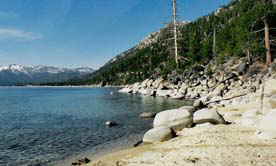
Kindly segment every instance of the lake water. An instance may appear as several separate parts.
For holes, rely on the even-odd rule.
[[[147,111],[158,112],[166,109],[175,108],[186,104],[184,101],[169,100],[170,99],[147,97],[117,93],[117,88],[68,88],[14,87],[0,87],[0,165],[18,166],[25,165],[48,165],[54,161],[62,160],[70,156],[77,155],[82,152],[91,150],[93,147],[120,139],[127,139],[134,135],[141,135],[152,126],[152,120],[144,120],[139,118],[139,113]],[[113,120],[119,123],[119,126],[112,128],[108,128],[103,124],[109,120]]]

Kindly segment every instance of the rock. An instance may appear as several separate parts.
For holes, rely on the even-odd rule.
[[[196,127],[204,127],[213,126],[214,124],[207,122],[208,123],[197,124]]]
[[[106,121],[105,124],[107,127],[113,127],[118,125],[116,122],[112,121]]]
[[[158,113],[155,118],[153,124],[154,128],[161,127],[167,127],[171,128],[175,131],[178,131],[183,129],[184,128],[191,127],[193,123],[192,115],[191,110],[183,108],[179,108],[181,109],[176,109],[168,110]]]
[[[237,71],[239,75],[241,75],[245,74],[247,70],[248,66],[248,64],[246,63],[242,63],[238,66]]]
[[[195,102],[194,100],[193,107],[195,107],[197,109],[201,109],[207,106],[200,100],[196,100]]]
[[[137,147],[143,144],[143,140],[140,140],[136,142],[133,146],[133,147]]]
[[[164,97],[168,97],[173,94],[173,91],[171,90],[157,90],[156,93],[157,96]]]
[[[194,123],[199,124],[206,123],[208,122],[214,124],[225,124],[227,123],[224,119],[216,110],[206,109],[202,109],[198,111],[197,110],[194,114],[194,118],[193,119]]]
[[[163,78],[158,78],[158,79],[152,82],[152,87],[156,89],[158,89],[160,85],[161,85],[164,80]]]
[[[156,113],[152,112],[144,112],[140,114],[140,117],[143,118],[154,118],[156,115]]]
[[[276,139],[276,109],[274,109],[272,110],[262,118],[258,126],[259,131],[258,133],[258,137],[262,139]]]
[[[251,86],[249,90],[250,93],[255,93],[257,91],[257,87],[255,86]]]
[[[260,118],[259,119],[260,115],[260,114],[258,110],[249,110],[251,111],[247,111],[242,114],[241,121],[240,120],[241,125],[245,126],[249,126],[253,127],[252,126],[256,127],[258,125]]]
[[[178,100],[185,98],[185,97],[186,96],[181,93],[175,93],[177,94],[172,94],[174,95],[170,96],[170,98],[175,99],[180,99]]]
[[[269,97],[274,96],[272,95],[276,95],[276,85],[275,87],[276,83],[276,79],[270,79],[266,81],[265,82],[265,95]]]
[[[140,89],[139,92],[140,93],[143,95],[150,96],[154,96],[156,93],[156,91],[151,89]]]
[[[191,99],[196,99],[200,98],[200,94],[198,93],[192,93],[190,96]]]
[[[225,94],[223,94],[225,87],[225,85],[223,84],[221,84],[215,88],[213,92],[211,92],[211,96],[212,95],[211,97],[218,96],[222,96]]]
[[[269,100],[269,104],[270,104],[272,109],[275,109],[276,107],[276,95],[274,95],[270,97]],[[275,86],[276,86],[276,85],[275,84]]]
[[[133,90],[129,88],[125,87],[127,88],[123,88],[118,91],[118,92],[123,93],[132,93]]]
[[[89,163],[91,160],[85,157],[85,158],[79,160],[80,163],[85,164]]]
[[[147,87],[151,87],[154,81],[155,80],[150,79],[147,83],[146,87],[147,85]]]
[[[149,80],[150,79],[148,79],[144,80],[141,84],[142,89],[143,88],[147,88],[147,84]]]
[[[74,162],[73,161],[71,165],[74,166],[80,166],[84,164],[87,164],[91,162],[91,160],[85,157],[86,158],[79,159],[78,161]]]
[[[180,109],[178,110],[186,111],[190,112],[192,114],[196,111],[195,107],[191,106],[184,106],[177,109]]]
[[[174,135],[171,129],[167,127],[157,127],[159,128],[154,128],[146,132],[143,138],[143,142],[145,143],[149,143],[162,142],[169,140],[174,137]]]

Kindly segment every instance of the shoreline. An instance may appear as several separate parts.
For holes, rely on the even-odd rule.
[[[107,86],[103,87],[95,85],[86,85],[72,86],[68,86],[70,85],[66,86],[43,86],[45,85],[41,86],[32,86],[26,85],[28,86],[0,86],[0,88],[122,88],[125,86]]]
[[[141,140],[143,135],[145,131],[140,131],[142,132],[138,134],[134,134],[120,138],[113,140],[97,145],[91,149],[85,151],[75,155],[69,156],[61,160],[52,162],[47,165],[52,166],[66,166],[70,165],[74,162],[86,157],[87,158],[91,160],[90,164],[95,162],[99,160],[104,156],[110,155],[111,154],[115,154],[119,152],[128,150],[129,149],[137,149],[134,146],[137,142]]]
[[[149,145],[141,146],[134,148],[129,148],[109,153],[93,159],[87,166],[151,166],[170,165],[174,166],[179,165],[197,165],[201,166],[244,165],[276,165],[276,153],[275,149],[276,144],[276,140],[271,138],[266,138],[267,129],[261,129],[262,122],[276,107],[273,96],[276,92],[275,85],[276,81],[275,77],[267,77],[265,83],[265,90],[262,92],[261,85],[255,87],[259,87],[255,91],[251,91],[249,86],[245,95],[240,95],[236,96],[234,92],[239,88],[235,88],[228,93],[235,96],[234,97],[226,101],[220,100],[209,105],[211,109],[216,111],[229,123],[216,125],[206,123],[202,125],[196,125],[190,128],[185,128],[178,133],[176,137],[164,142],[157,142]],[[124,93],[139,93],[149,95],[152,93],[151,89],[148,91],[141,88],[137,88],[137,84],[120,91]],[[263,110],[259,110],[259,105],[262,99],[264,102]],[[261,93],[265,93],[264,94],[264,99],[259,98]],[[275,129],[270,127],[269,130],[276,132]],[[217,101],[216,95],[213,100]],[[275,122],[271,121],[272,126]]]

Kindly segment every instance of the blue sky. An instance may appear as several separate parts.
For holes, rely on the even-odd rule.
[[[149,34],[161,28],[165,23],[170,21],[171,7],[171,0],[0,0],[0,65],[14,64],[33,65],[51,65],[65,67],[89,66],[94,68],[98,68],[110,59],[125,50],[132,47]],[[193,20],[200,16],[206,15],[218,8],[222,5],[226,4],[231,0],[179,0],[179,16],[180,20]]]

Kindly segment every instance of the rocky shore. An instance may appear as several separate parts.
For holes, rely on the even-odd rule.
[[[276,73],[271,69],[266,71],[256,72],[243,63],[233,64],[230,68],[225,67],[224,73],[216,72],[211,77],[207,77],[206,70],[200,71],[191,75],[191,79],[173,82],[173,81],[160,78],[155,80],[150,79],[124,87],[120,92],[153,96],[168,97],[176,99],[195,99],[194,106],[186,106],[176,109],[162,111],[155,116],[152,129],[145,133],[143,140],[144,144],[140,147],[111,154],[94,161],[89,165],[98,166],[105,166],[109,165],[120,166],[177,165],[216,165],[220,166],[231,165],[276,165]]]

